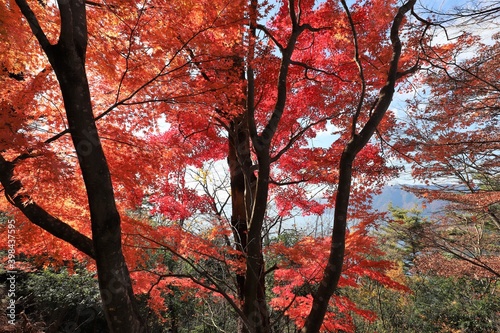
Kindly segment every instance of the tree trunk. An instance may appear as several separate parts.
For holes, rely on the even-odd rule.
[[[122,251],[120,217],[116,207],[110,173],[93,116],[90,93],[85,68],[85,58],[87,43],[86,11],[84,0],[67,1],[63,0],[58,1],[61,18],[61,34],[56,45],[50,44],[43,32],[34,14],[24,0],[16,0],[17,4],[28,21],[34,34],[40,43],[54,70],[60,85],[73,144],[76,150],[86,189],[90,210],[93,244],[98,275],[99,287],[105,315],[111,332],[145,332],[145,327],[139,315],[132,289],[130,277]]]
[[[254,328],[245,326],[243,320],[239,320],[238,327],[238,333],[257,332],[268,332],[269,318],[265,296],[264,263],[262,252],[261,235],[262,223],[256,223],[253,227],[253,234],[248,232],[248,222],[254,209],[253,203],[255,198],[257,178],[251,169],[253,164],[250,152],[250,140],[246,115],[243,114],[232,122],[229,140],[229,150],[228,161],[230,168],[231,179],[232,213],[231,222],[236,243],[236,248],[246,254],[247,262],[247,273],[237,275],[238,295],[243,306],[247,321]],[[259,272],[254,274],[249,272]]]
[[[265,286],[265,265],[262,250],[262,228],[267,206],[270,170],[269,144],[266,143],[256,148],[258,158],[259,170],[255,192],[252,197],[251,215],[248,225],[246,277],[245,275],[245,289],[243,311],[249,324],[248,331],[251,333],[266,333],[270,332],[270,321],[267,306]]]
[[[345,239],[352,175],[352,167],[357,155],[367,144],[378,126],[384,117],[392,101],[395,89],[396,82],[403,74],[399,73],[398,69],[402,46],[399,36],[399,29],[407,12],[413,8],[416,0],[410,0],[399,8],[398,12],[394,18],[390,35],[393,51],[393,56],[391,60],[385,86],[380,90],[377,102],[370,116],[358,134],[354,131],[357,127],[357,116],[354,117],[352,126],[353,130],[351,139],[346,145],[341,157],[339,167],[339,181],[335,203],[334,222],[332,233],[332,240],[328,262],[318,289],[313,297],[313,304],[301,333],[318,333],[324,320],[330,299],[337,288],[342,269],[345,249]],[[416,66],[411,70],[417,70]],[[360,106],[364,103],[361,101]]]
[[[250,152],[248,132],[244,127],[243,114],[231,122],[231,126],[228,139],[229,145],[228,157],[227,159],[230,171],[231,195],[232,212],[231,219],[231,225],[236,249],[240,251],[244,255],[247,245],[247,206],[245,193],[246,183],[245,171],[250,169],[252,162],[250,156]],[[240,274],[236,274],[236,278],[238,297],[239,301],[243,302],[244,298],[245,280],[245,273]],[[238,333],[245,332],[244,324],[242,318],[238,319]]]

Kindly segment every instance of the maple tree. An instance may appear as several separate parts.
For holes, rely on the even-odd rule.
[[[447,204],[443,213],[429,218],[419,243],[423,251],[415,261],[415,271],[440,281],[459,280],[480,285],[495,285],[498,278],[498,185],[498,147],[499,142],[497,100],[498,91],[497,84],[498,36],[494,35],[489,42],[480,37],[465,33],[459,37],[461,48],[452,50],[446,57],[439,56],[430,49],[425,52],[430,58],[430,69],[418,82],[426,85],[425,91],[417,96],[410,104],[406,120],[405,140],[396,146],[398,150],[405,153],[412,164],[412,175],[432,186],[409,189],[427,200],[443,200]],[[492,6],[458,16],[470,18],[468,24],[485,24],[499,10]],[[478,295],[472,292],[482,302],[489,293]],[[486,20],[476,21],[477,16]],[[479,331],[486,330],[483,326]]]
[[[453,259],[447,259],[438,254],[421,259],[421,266],[448,275],[470,274],[480,276],[484,274],[498,276],[498,250],[494,247],[500,226],[498,212],[499,198],[498,183],[499,163],[498,155],[500,139],[498,128],[498,50],[499,44],[498,35],[493,35],[489,42],[480,36],[463,33],[458,37],[461,47],[448,52],[446,56],[434,54],[432,49],[427,50],[431,67],[419,81],[427,86],[426,91],[411,102],[407,114],[404,143],[397,144],[398,149],[405,154],[412,165],[412,176],[426,182],[429,186],[411,190],[427,200],[442,200],[447,202],[447,213],[433,220],[426,233],[428,245],[451,255]],[[495,13],[495,7],[488,8],[470,14],[473,25],[475,16]]]
[[[91,4],[91,12],[97,16],[108,14],[103,20],[111,24],[101,36],[102,21],[93,21],[88,27],[85,18],[86,11],[84,1],[75,8],[63,3],[60,13],[62,31],[70,35],[61,34],[57,42],[58,11],[54,4],[34,3],[33,12],[25,2],[18,3],[56,72],[63,91],[63,98],[67,109],[85,107],[83,111],[73,111],[73,117],[87,116],[85,123],[68,115],[69,127],[59,110],[62,106],[57,90],[52,90],[56,82],[34,44],[27,50],[15,39],[30,40],[29,28],[21,26],[21,14],[12,3],[2,1],[2,13],[10,13],[2,19],[2,31],[7,37],[2,48],[12,53],[3,53],[5,91],[1,115],[7,117],[4,123],[2,145],[2,183],[7,198],[33,222],[96,260],[102,295],[110,328],[115,331],[142,331],[143,327],[135,309],[127,268],[122,256],[120,223],[115,206],[116,202],[127,203],[121,207],[122,213],[136,202],[138,192],[142,196],[142,190],[135,192],[130,185],[138,185],[137,169],[131,168],[128,160],[132,153],[137,162],[142,157],[150,160],[154,149],[144,151],[138,148],[140,140],[135,133],[125,133],[120,129],[125,124],[130,124],[130,132],[135,132],[128,114],[116,112],[106,118],[107,122],[98,137],[94,123],[131,99],[149,83],[133,81],[128,74],[130,60],[144,49],[135,49],[131,39],[143,14],[135,7],[119,6],[115,4]],[[29,225],[21,223],[18,228],[20,244],[31,253],[50,253],[55,261],[82,259],[82,255],[56,241],[49,246],[43,240],[46,235],[29,233]],[[131,191],[112,192],[109,174],[99,138],[107,138],[116,150],[111,163],[122,171],[120,177],[115,177],[115,188],[126,187]],[[84,67],[88,28],[94,47],[89,49],[87,62],[98,66],[89,66],[95,92],[93,102],[106,107],[94,119]],[[154,80],[165,75],[166,64],[156,67],[150,62],[149,66]],[[58,217],[49,214],[42,208],[60,202],[59,198],[65,198],[60,206],[56,207]],[[65,50],[57,51],[67,46],[75,57],[72,64],[65,64]],[[141,130],[148,130],[153,118],[142,115]],[[76,162],[76,158],[66,135],[71,132],[81,167]],[[110,82],[117,86],[115,94],[110,95],[105,87]],[[73,27],[80,33],[74,44],[71,34]],[[89,237],[90,225],[83,221],[92,220],[92,241]],[[173,38],[175,51],[179,51],[179,39]],[[26,76],[21,73],[34,71],[40,74]],[[42,244],[38,249],[27,246],[34,243]],[[86,190],[79,178],[84,175]],[[108,47],[119,52],[103,52]],[[147,71],[143,70],[133,74],[145,75]],[[85,194],[89,194],[89,205],[86,204]],[[175,60],[176,53],[172,52],[171,63]],[[131,89],[128,84],[130,80],[135,84]],[[66,182],[64,187],[58,186],[59,182]],[[147,33],[149,29],[143,28],[141,32]],[[140,168],[147,175],[147,168]],[[127,61],[121,61],[124,54]],[[74,83],[80,81],[80,88]],[[177,87],[177,94],[183,92]],[[138,113],[146,110],[138,108]],[[58,252],[54,256],[53,247]],[[65,77],[71,74],[77,77]]]
[[[243,303],[242,326],[252,332],[269,331],[269,315],[265,292],[265,267],[261,239],[270,190],[280,195],[274,200],[284,215],[297,205],[310,213],[322,211],[321,204],[307,199],[305,184],[324,183],[334,185],[341,180],[336,193],[335,211],[336,215],[333,257],[325,268],[324,280],[320,283],[305,330],[318,331],[341,272],[349,195],[351,191],[352,164],[355,157],[368,142],[389,106],[396,80],[405,74],[398,71],[401,65],[409,73],[416,69],[417,57],[408,55],[403,64],[399,63],[400,49],[398,33],[405,14],[411,7],[411,3],[401,9],[395,20],[392,30],[393,54],[390,44],[384,54],[386,67],[394,55],[387,84],[386,73],[379,68],[363,68],[360,54],[369,58],[369,54],[381,51],[370,49],[384,43],[374,41],[387,38],[382,34],[371,35],[362,27],[369,22],[362,18],[369,13],[355,12],[360,31],[359,41],[349,8],[324,4],[314,11],[313,4],[289,4],[283,4],[276,18],[265,26],[258,24],[256,4],[251,3],[250,21],[249,62],[246,66],[246,96],[228,108],[237,111],[236,117],[227,119],[227,106],[211,106],[217,115],[217,120],[228,132],[230,151],[228,157],[231,176],[232,226],[238,249],[245,253],[246,274],[238,275],[239,296]],[[186,142],[200,137],[199,132],[193,131],[194,115],[189,113],[190,120],[176,114],[174,119],[168,121],[173,130],[159,140],[169,145],[182,136]],[[307,139],[314,136],[317,130],[325,127],[328,121],[339,127],[340,139],[330,149],[312,149],[305,145]],[[356,38],[339,39],[331,35],[333,29],[327,26],[331,21],[322,16],[336,13],[345,20],[344,27]],[[365,188],[379,177],[370,174],[361,163],[356,169],[366,178],[356,186],[359,204],[366,198]],[[368,169],[383,163],[375,146],[368,146],[361,154],[360,158],[370,161]],[[344,93],[336,106],[337,93],[343,85],[359,82],[360,90],[359,97]],[[207,81],[215,81],[203,64],[198,67],[200,77]],[[394,16],[386,15],[378,25],[390,28]],[[332,164],[341,163],[340,172],[325,172]],[[234,63],[237,69],[234,73],[243,73],[239,57]],[[200,132],[208,129],[204,115]],[[302,97],[305,93],[312,98],[307,103]],[[385,85],[378,100],[375,93]],[[340,45],[351,52],[339,52]],[[335,52],[337,64],[329,56]],[[286,189],[269,185],[289,185]],[[380,175],[388,172],[381,166]],[[180,132],[181,136],[172,136],[172,132]],[[342,149],[347,142],[347,146],[341,159]],[[351,60],[353,54],[358,55],[355,62]],[[332,45],[326,40],[333,40],[337,45]],[[257,30],[265,36],[258,38]],[[188,137],[181,133],[195,133]],[[277,87],[268,83],[277,81]],[[317,25],[324,20],[325,26]],[[314,163],[299,163],[308,160]],[[168,205],[162,209],[167,213]],[[335,200],[332,194],[330,203]],[[275,55],[279,51],[281,58]]]
[[[456,225],[453,231],[453,242],[447,247],[437,246],[436,241],[440,241],[445,233],[437,234],[435,228],[442,220],[438,214],[433,213],[423,216],[421,211],[414,209],[408,210],[391,207],[392,218],[383,221],[373,232],[386,260],[395,260],[397,264],[387,275],[395,281],[402,283],[410,289],[411,293],[404,293],[386,288],[378,282],[364,278],[360,279],[361,288],[344,290],[349,298],[364,309],[373,311],[378,317],[372,322],[362,320],[359,315],[355,318],[356,332],[393,332],[403,330],[407,332],[447,332],[451,331],[494,332],[498,327],[499,322],[495,319],[498,314],[498,277],[490,271],[457,259],[450,250],[458,251],[462,245],[461,238],[465,240],[473,234],[461,234]],[[449,230],[444,222],[440,227],[442,231]],[[494,243],[485,239],[486,248]],[[478,247],[483,245],[475,243]],[[485,259],[484,264],[489,264]]]
[[[48,231],[73,245],[94,259],[98,272],[98,278],[106,316],[112,331],[130,331],[139,332],[144,330],[136,305],[131,285],[130,277],[122,250],[120,217],[116,205],[110,172],[97,130],[92,108],[91,96],[85,68],[87,41],[86,7],[84,1],[66,2],[58,2],[61,32],[55,44],[48,39],[52,36],[45,33],[35,13],[25,1],[16,2],[53,69],[60,87],[66,115],[67,128],[77,155],[79,167],[86,191],[92,234],[92,240],[48,212],[36,203],[29,194],[23,193],[22,180],[14,178],[14,170],[17,161],[30,158],[34,151],[28,150],[11,161],[1,158],[1,181],[7,198],[32,222],[43,227]],[[15,107],[4,101],[7,110],[16,111]]]
[[[2,34],[8,37],[2,40],[3,87],[0,177],[7,199],[29,220],[60,239],[44,242],[45,235],[29,233],[30,224],[19,216],[20,251],[51,254],[55,261],[94,259],[107,320],[112,331],[145,331],[136,307],[131,283],[137,292],[149,292],[153,303],[161,304],[161,291],[171,286],[187,290],[201,287],[200,293],[214,292],[223,296],[240,318],[240,332],[270,332],[270,314],[267,300],[265,253],[262,242],[264,225],[269,217],[269,201],[272,196],[281,217],[289,216],[295,208],[306,214],[320,214],[325,207],[335,207],[332,239],[311,241],[309,247],[331,243],[324,255],[322,270],[307,278],[318,287],[300,305],[301,317],[288,313],[307,333],[335,327],[329,308],[333,294],[342,279],[348,220],[362,217],[370,191],[396,171],[386,165],[380,149],[369,141],[376,130],[389,132],[396,122],[388,111],[397,83],[418,69],[418,43],[426,29],[412,24],[409,19],[415,0],[398,7],[395,2],[380,1],[360,2],[355,4],[305,1],[274,4],[276,8],[256,1],[213,4],[157,1],[145,2],[87,2],[29,3],[19,0],[15,4],[2,0]],[[227,222],[223,219],[224,201],[188,186],[185,176],[189,169],[226,158],[229,164],[231,195],[231,215]],[[145,250],[165,249],[197,274],[179,273],[160,259],[156,265],[140,254]],[[224,263],[236,279],[236,298],[218,277],[201,267],[202,261]],[[169,222],[154,224],[131,213],[142,204],[145,196]],[[366,266],[354,274],[368,274],[391,285],[382,275],[387,263],[374,264],[351,251],[350,260]],[[311,147],[309,143],[319,132],[333,129],[336,140],[326,148]],[[198,216],[211,226],[206,237],[188,231],[186,222]],[[347,299],[336,299],[337,306],[347,313],[355,308]],[[309,195],[309,188],[323,184],[322,201]],[[370,244],[361,232],[351,234],[363,244]],[[168,125],[166,130],[157,126],[161,119]],[[132,281],[124,258],[134,271]],[[279,294],[275,301],[283,312]],[[36,252],[28,244],[40,244]],[[290,310],[300,306],[292,300]],[[81,254],[64,244],[72,244]]]
[[[445,30],[447,38],[455,37],[459,42],[459,46],[443,53],[436,53],[432,46],[424,50],[430,66],[417,82],[426,86],[425,90],[419,91],[409,105],[404,133],[407,137],[398,146],[407,156],[412,164],[412,175],[417,179],[424,180],[428,184],[433,183],[435,191],[419,191],[431,199],[441,199],[460,204],[458,208],[476,213],[482,211],[489,215],[490,222],[499,227],[495,206],[498,204],[498,150],[499,146],[498,117],[498,62],[499,36],[496,31],[498,7],[491,3],[485,3],[473,8],[460,7],[445,13],[438,13],[438,22],[432,23]],[[492,33],[480,30],[486,25],[490,25]],[[477,35],[471,32],[477,30],[481,31]],[[457,31],[448,33],[447,29]]]

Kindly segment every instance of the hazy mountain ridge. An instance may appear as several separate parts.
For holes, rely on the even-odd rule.
[[[382,193],[374,197],[372,205],[373,209],[381,211],[387,211],[390,204],[395,207],[406,209],[411,209],[413,208],[422,209],[422,205],[425,203],[424,215],[426,215],[440,211],[443,207],[445,203],[442,201],[427,202],[424,200],[419,198],[414,194],[405,190],[401,185],[386,185],[382,191]]]

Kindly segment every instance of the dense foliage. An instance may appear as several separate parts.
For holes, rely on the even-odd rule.
[[[486,313],[494,311],[499,273],[498,108],[498,38],[487,43],[467,31],[452,42],[435,43],[446,24],[435,21],[414,1],[220,1],[54,1],[0,0],[0,181],[5,200],[0,201],[2,243],[7,306],[15,303],[18,325],[1,327],[59,330],[214,332],[263,333],[297,331],[304,333],[393,329],[404,313],[421,319],[404,321],[409,330],[495,330],[499,324]],[[446,185],[412,189],[424,198],[447,200],[445,213],[424,218],[418,213],[392,209],[393,219],[371,209],[371,198],[402,170],[390,164],[396,157],[412,163],[413,177],[429,182],[446,180]],[[416,93],[407,104],[404,119],[389,109],[396,92]],[[13,269],[27,276],[11,293]],[[429,311],[423,305],[434,298],[443,311]],[[468,295],[472,297],[463,314],[455,307]],[[464,294],[452,292],[459,282],[466,286]],[[484,326],[476,327],[473,318],[485,319]],[[319,234],[318,220],[329,219]],[[378,304],[371,295],[376,289]],[[91,321],[83,314],[93,312]]]

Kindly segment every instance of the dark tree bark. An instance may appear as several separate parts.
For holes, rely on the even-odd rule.
[[[86,189],[90,210],[93,248],[98,272],[98,278],[103,307],[110,331],[119,333],[124,332],[145,332],[145,327],[139,315],[132,289],[129,272],[122,252],[121,235],[121,220],[115,204],[113,188],[109,169],[97,130],[92,110],[91,98],[85,68],[85,59],[87,43],[86,9],[84,0],[58,1],[61,18],[61,33],[57,44],[51,45],[39,24],[36,17],[25,0],[15,0],[28,22],[33,32],[52,65],[60,85],[72,140],[76,150]]]
[[[227,159],[230,171],[231,195],[232,212],[231,219],[231,225],[235,242],[235,248],[245,254],[247,250],[247,225],[249,213],[249,198],[251,198],[254,188],[256,179],[255,175],[251,171],[252,163],[250,151],[250,141],[245,113],[231,121],[229,133],[229,150]],[[236,274],[236,280],[239,301],[244,302],[245,280],[245,274]],[[240,319],[238,323],[238,332],[241,333],[245,332],[244,322]]]
[[[40,206],[28,195],[19,193],[23,186],[20,180],[14,179],[13,174],[15,163],[6,161],[0,154],[0,182],[3,186],[5,195],[8,201],[19,209],[31,222],[59,238],[67,242],[90,257],[95,259],[95,252],[93,246],[92,240],[59,219],[53,216]]]
[[[399,29],[406,15],[413,7],[417,0],[411,0],[400,7],[394,19],[390,34],[393,50],[393,54],[385,86],[380,91],[378,99],[372,114],[359,133],[355,133],[357,116],[353,118],[353,128],[351,140],[346,145],[340,159],[339,168],[339,181],[335,203],[334,222],[332,233],[332,242],[328,262],[318,289],[314,295],[312,308],[306,320],[302,333],[318,333],[321,327],[328,307],[329,301],[337,287],[341,274],[344,259],[347,218],[354,160],[361,149],[365,147],[383,118],[391,103],[394,94],[396,82],[402,75],[398,72],[398,68],[402,47],[399,35]]]
[[[295,5],[293,0],[289,2],[290,16],[292,23],[292,32],[285,47],[280,47],[282,56],[277,83],[277,98],[270,118],[262,132],[258,134],[255,116],[255,90],[254,73],[251,63],[253,59],[257,25],[257,0],[252,0],[249,7],[250,23],[250,35],[249,52],[247,62],[247,80],[246,107],[248,128],[252,145],[257,158],[257,175],[255,188],[250,199],[250,210],[248,218],[247,231],[246,269],[243,312],[246,318],[247,324],[246,330],[250,333],[269,333],[271,329],[265,289],[265,264],[262,250],[262,230],[267,208],[271,165],[270,146],[286,106],[287,94],[287,79],[292,56],[298,37],[309,26],[299,25],[299,20],[295,12]]]

